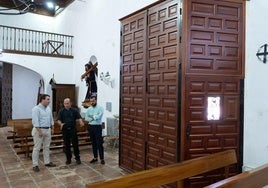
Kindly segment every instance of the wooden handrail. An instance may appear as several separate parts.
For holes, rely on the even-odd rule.
[[[204,188],[261,188],[268,184],[268,164],[265,165],[263,165],[255,169],[248,171],[246,171],[242,173],[229,178],[223,180],[216,183],[210,185]]]
[[[237,162],[236,154],[234,150],[225,151],[197,158],[173,164],[139,172],[133,173],[109,180],[104,181],[86,185],[87,188],[101,188],[105,187],[114,188],[141,188],[139,187],[145,188],[154,187],[171,183],[180,181],[185,179],[196,175],[214,170],[219,168],[228,166]]]
[[[0,36],[1,40],[0,47],[4,53],[12,53],[30,55],[37,55],[57,57],[66,58],[73,58],[72,52],[73,50],[73,36],[61,34],[32,30],[15,27],[11,27],[2,25],[0,25]]]

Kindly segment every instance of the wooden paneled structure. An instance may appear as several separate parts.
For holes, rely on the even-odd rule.
[[[51,82],[52,94],[52,109],[54,116],[58,113],[60,109],[64,107],[63,104],[63,100],[68,97],[69,98],[71,99],[73,108],[74,107],[77,107],[75,93],[75,84],[58,84]]]
[[[1,116],[1,122],[0,122],[2,126],[6,126],[7,122],[8,119],[12,118],[12,83],[13,69],[12,65],[11,65],[7,63],[3,63],[2,71],[1,90],[1,112],[0,110]]]
[[[121,139],[120,166],[137,171],[165,165],[178,161],[178,155],[177,151],[179,134],[178,129],[178,117],[177,119],[178,109],[177,105],[178,101],[178,55],[178,30],[177,19],[179,9],[176,1],[168,1],[156,5],[133,16],[122,19],[122,52],[123,58],[121,74],[122,85],[121,90]]]
[[[231,170],[232,175],[240,172],[242,164],[243,116],[244,58],[244,19],[245,1],[222,1],[210,0],[206,1],[196,0],[189,1],[184,1],[185,9],[184,15],[186,19],[183,25],[185,31],[183,39],[184,49],[182,65],[184,74],[182,85],[185,90],[184,97],[184,103],[182,106],[184,120],[182,122],[181,131],[182,142],[181,159],[183,160],[201,156],[208,153],[212,153],[228,149],[236,149],[239,164]],[[208,174],[193,178],[186,182],[186,187],[199,187],[195,185],[205,185],[223,178],[220,172],[217,174]],[[208,111],[208,97],[220,97],[219,109],[220,113],[219,119],[211,120],[207,119]]]
[[[243,141],[243,105],[244,71],[244,35],[245,2],[241,0],[160,0],[121,19],[121,81],[120,122],[120,153],[119,162],[121,167],[133,172],[157,167],[202,156],[230,149],[235,149],[238,157],[238,164],[233,166],[230,173],[234,175],[241,171]],[[224,170],[220,170],[215,174],[206,174],[186,180],[184,186],[193,188],[204,186],[223,178]],[[219,113],[218,118],[208,119],[208,112],[209,98],[219,98],[217,109]]]

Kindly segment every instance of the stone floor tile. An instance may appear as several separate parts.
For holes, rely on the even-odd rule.
[[[42,153],[40,153],[39,164],[40,172],[34,172],[32,169],[32,160],[24,155],[17,155],[14,149],[12,140],[6,138],[12,133],[7,132],[12,129],[9,127],[4,127],[0,129],[0,183],[1,181],[0,188],[45,188],[49,187],[66,188],[81,188],[86,186],[84,185],[91,183],[120,176],[126,173],[118,166],[118,149],[112,150],[105,145],[105,165],[101,165],[100,161],[95,164],[90,164],[89,161],[93,158],[91,146],[86,146],[80,147],[80,155],[82,164],[76,166],[75,159],[72,159],[72,163],[69,165],[65,165],[66,157],[61,149],[51,151],[51,161],[57,165],[55,168],[49,168],[44,166]]]

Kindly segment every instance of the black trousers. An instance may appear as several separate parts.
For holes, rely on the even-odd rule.
[[[94,158],[98,158],[98,153],[101,160],[104,159],[104,152],[103,143],[102,130],[102,126],[100,125],[89,125],[88,128],[89,135],[92,143],[92,146]]]
[[[66,129],[62,130],[64,142],[65,148],[65,152],[67,161],[71,161],[72,155],[71,149],[71,145],[72,143],[75,158],[76,160],[80,160],[80,153],[78,145],[78,140],[77,133],[76,129],[72,128],[73,129]]]

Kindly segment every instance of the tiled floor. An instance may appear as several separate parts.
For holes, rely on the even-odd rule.
[[[40,172],[33,172],[31,159],[27,158],[23,155],[16,155],[13,146],[12,140],[7,140],[8,130],[12,129],[8,127],[0,128],[0,188],[42,188],[48,187],[67,188],[65,187],[76,188],[85,187],[86,184],[120,176],[124,174],[123,170],[118,167],[118,154],[117,150],[113,151],[108,145],[105,145],[105,165],[101,165],[99,161],[97,164],[90,164],[89,162],[92,158],[92,153],[91,146],[86,146],[80,147],[82,165],[76,165],[74,159],[70,165],[65,165],[65,156],[61,149],[51,151],[51,161],[58,166],[54,168],[48,168],[44,166],[42,159],[42,152],[40,155],[40,162],[39,164]]]

